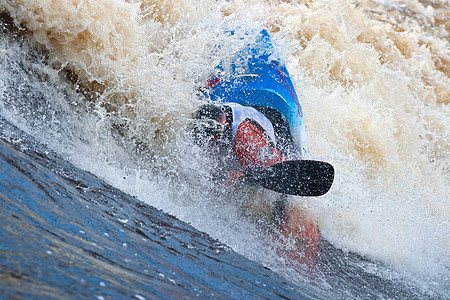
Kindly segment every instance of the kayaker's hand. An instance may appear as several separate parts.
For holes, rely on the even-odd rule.
[[[240,182],[243,182],[245,178],[245,174],[243,172],[236,170],[231,170],[226,174],[225,183],[226,186],[230,186]]]

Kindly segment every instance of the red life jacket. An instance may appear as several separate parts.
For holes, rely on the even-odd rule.
[[[232,147],[233,153],[237,161],[245,168],[255,166],[262,166],[269,167],[285,160],[279,151],[275,148],[273,143],[269,137],[258,123],[250,119],[246,119],[240,123],[234,137]]]

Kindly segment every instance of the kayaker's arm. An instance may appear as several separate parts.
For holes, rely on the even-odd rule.
[[[241,172],[243,171],[235,170],[234,169],[229,171],[228,171],[225,177],[225,184],[226,186],[230,186],[238,183],[242,183],[245,182],[245,173]]]

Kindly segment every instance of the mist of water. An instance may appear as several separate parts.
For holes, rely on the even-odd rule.
[[[31,40],[30,48],[40,49],[27,70],[46,77],[47,86],[36,83],[36,91],[42,92],[43,103],[27,103],[25,99],[13,99],[13,91],[8,88],[18,75],[14,73],[0,80],[2,114],[24,130],[31,133],[76,164],[96,174],[129,193],[188,222],[249,257],[280,269],[280,261],[261,236],[254,224],[242,217],[239,208],[247,202],[273,199],[272,193],[250,191],[246,193],[210,186],[209,177],[213,167],[201,151],[191,145],[184,131],[190,114],[202,100],[196,91],[219,61],[228,60],[263,28],[267,28],[273,37],[280,60],[287,64],[302,103],[307,129],[308,158],[328,161],[336,167],[336,181],[330,192],[321,198],[291,200],[306,208],[318,219],[322,235],[339,248],[381,261],[403,271],[431,277],[442,285],[448,284],[449,268],[449,160],[450,88],[449,1],[291,1],[109,1],[16,1],[2,2],[3,9]],[[5,38],[1,48],[4,61],[2,73],[16,69],[14,61],[31,61],[17,45]],[[227,30],[236,30],[234,38],[223,33]]]

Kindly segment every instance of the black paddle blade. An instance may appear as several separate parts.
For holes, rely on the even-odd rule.
[[[247,181],[281,193],[300,196],[321,196],[328,192],[334,180],[334,169],[332,165],[326,162],[309,160],[297,160],[293,161],[288,161],[276,164],[260,173],[256,175],[247,176]]]

